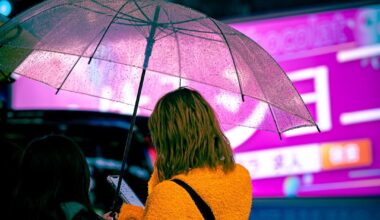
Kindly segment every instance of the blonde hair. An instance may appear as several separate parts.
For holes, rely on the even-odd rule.
[[[217,119],[213,110],[207,102],[197,91],[186,88],[180,88],[167,94],[160,99],[156,105],[148,123],[152,138],[157,150],[156,168],[157,168],[159,179],[161,181],[168,179],[180,173],[187,173],[191,168],[208,167],[214,169],[221,164],[225,173],[234,168],[235,164],[231,147],[229,142],[222,132]]]

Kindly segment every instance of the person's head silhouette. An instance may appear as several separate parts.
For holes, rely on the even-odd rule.
[[[17,189],[14,209],[22,209],[22,219],[75,219],[74,216],[95,216],[90,204],[89,196],[90,176],[89,169],[84,155],[76,144],[72,140],[67,137],[56,135],[51,135],[33,140],[26,148],[22,157],[19,183]]]

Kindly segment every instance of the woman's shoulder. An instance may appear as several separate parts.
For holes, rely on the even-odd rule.
[[[159,183],[155,186],[153,191],[154,191],[155,194],[161,194],[172,193],[178,191],[180,188],[177,184],[170,179],[171,180],[165,180]]]
[[[164,180],[155,186],[151,193],[149,194],[146,206],[151,212],[156,213],[160,213],[164,215],[173,215],[176,209],[179,213],[185,207],[189,207],[192,202],[191,198],[186,191],[174,182],[169,180]]]
[[[188,196],[188,194],[186,190],[185,190],[180,186],[176,183],[171,180],[164,180],[155,186],[152,192],[149,196],[151,200],[153,200],[157,199],[163,201],[163,200],[168,201],[170,201],[174,203],[179,203],[183,202],[183,198]]]
[[[241,175],[249,176],[249,171],[246,169],[248,168],[246,168],[240,164],[236,164],[234,170],[236,172]]]

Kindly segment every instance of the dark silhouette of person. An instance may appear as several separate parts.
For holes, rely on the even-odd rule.
[[[59,135],[51,135],[33,140],[26,148],[21,158],[21,162],[18,183],[16,189],[15,198],[11,206],[10,217],[18,219],[37,220],[68,220],[91,219],[101,219],[94,211],[91,206],[89,198],[90,176],[89,168],[84,155],[77,144],[67,137]]]

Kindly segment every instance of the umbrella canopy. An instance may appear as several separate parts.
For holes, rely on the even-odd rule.
[[[227,25],[188,8],[168,2],[147,0],[142,1],[68,0],[46,1],[26,11],[0,27],[0,71],[6,74],[13,72],[42,82],[59,90],[65,90],[108,99],[136,106],[136,97],[142,98],[138,108],[152,110],[157,100],[166,93],[181,86],[188,86],[199,91],[213,107],[225,129],[233,124],[281,133],[293,128],[316,125],[300,96],[282,69],[270,55],[255,42]],[[17,28],[21,27],[33,35],[37,40],[30,41],[18,35],[2,40]],[[140,80],[143,76],[142,92],[137,96]],[[21,51],[17,57],[13,51]]]
[[[7,31],[1,33],[0,41],[0,45],[3,45],[10,41],[17,39],[22,39],[22,41],[26,42],[31,46],[28,48],[4,48],[2,53],[7,56],[0,56],[0,63],[7,63],[7,69],[13,69],[17,67],[20,63],[24,59],[31,53],[33,49],[32,50],[33,45],[37,42],[37,39],[31,34],[24,30],[21,26],[17,25],[13,25],[12,28]],[[0,83],[5,82],[12,82],[15,80],[10,77],[12,73],[11,71],[8,71],[0,67]],[[0,27],[8,22],[9,20],[8,18],[0,14]]]

